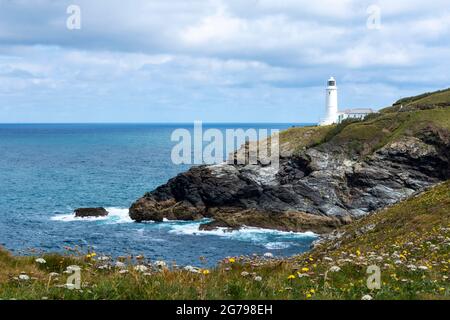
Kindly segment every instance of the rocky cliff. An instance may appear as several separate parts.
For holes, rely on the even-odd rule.
[[[291,231],[314,231],[318,233],[326,233],[337,227],[409,197],[429,186],[450,178],[449,158],[450,154],[450,108],[441,106],[433,109],[410,109],[406,112],[383,112],[361,122],[349,122],[336,126],[296,128],[289,129],[280,135],[281,160],[279,171],[269,166],[225,164],[195,167],[175,177],[135,202],[130,209],[130,216],[134,221],[191,220],[211,217],[213,222],[203,225],[204,229],[219,227],[237,228],[243,225]]]

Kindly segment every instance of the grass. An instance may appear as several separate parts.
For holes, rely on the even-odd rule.
[[[450,131],[450,108],[437,108],[439,109],[421,110],[415,110],[410,112],[384,113],[370,120],[346,123],[331,127],[328,132],[324,135],[325,139],[320,144],[320,148],[326,148],[338,146],[340,152],[344,152],[350,155],[359,156],[366,156],[371,154],[375,151],[389,143],[394,141],[404,136],[412,136],[417,137],[425,129]]]
[[[33,257],[13,257],[4,250],[0,250],[0,299],[211,299],[359,299],[368,294],[374,299],[450,299],[449,265],[450,267],[450,180],[422,194],[362,219],[337,231],[331,239],[325,240],[308,253],[285,259],[276,259],[260,257],[236,257],[224,259],[215,269],[198,268],[193,272],[174,266],[170,268],[160,267],[142,257],[128,257],[119,259],[127,266],[119,269],[112,258],[94,254],[84,255],[77,251],[70,251],[65,255],[43,255],[46,264],[38,264]],[[81,266],[82,285],[80,290],[70,290],[63,287],[69,274],[63,273],[69,265]],[[367,285],[367,268],[372,264],[381,267],[381,290],[368,290]],[[136,265],[146,266],[146,271],[135,270]],[[29,276],[29,280],[19,280],[20,274]]]

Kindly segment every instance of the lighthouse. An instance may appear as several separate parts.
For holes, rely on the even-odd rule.
[[[338,96],[337,91],[336,80],[332,77],[328,80],[327,84],[326,93],[326,115],[325,120],[321,121],[321,125],[330,125],[337,122],[338,116]]]

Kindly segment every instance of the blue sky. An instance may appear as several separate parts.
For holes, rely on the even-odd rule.
[[[187,122],[198,120],[213,122],[317,122],[324,114],[324,86],[329,76],[336,76],[339,88],[340,108],[365,107],[377,108],[387,106],[399,98],[450,86],[450,7],[447,0],[422,1],[414,0],[379,1],[343,0],[173,0],[169,1],[143,0],[92,0],[52,1],[0,0],[0,122]],[[67,8],[72,3],[81,8],[81,30],[70,30],[66,28]],[[380,9],[380,29],[366,27],[371,4]]]

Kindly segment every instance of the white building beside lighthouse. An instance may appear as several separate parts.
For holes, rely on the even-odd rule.
[[[338,91],[336,81],[334,77],[329,77],[331,78],[327,81],[326,94],[326,114],[324,118],[320,121],[319,125],[323,126],[335,124],[340,123],[344,120],[349,118],[362,120],[369,114],[373,113],[373,110],[368,108],[351,109],[347,109],[343,112],[339,112],[338,105]]]

